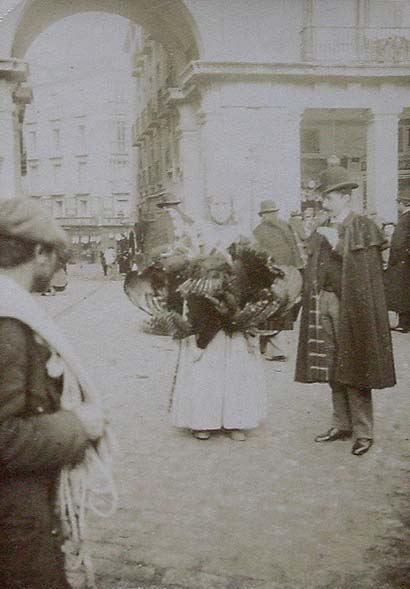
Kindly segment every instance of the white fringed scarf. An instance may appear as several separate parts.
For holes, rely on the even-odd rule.
[[[63,467],[61,474],[59,496],[59,508],[65,534],[68,540],[65,549],[67,560],[71,559],[71,568],[76,567],[79,571],[83,566],[88,587],[96,587],[91,562],[85,547],[85,512],[87,508],[102,516],[109,516],[114,513],[117,503],[117,496],[112,473],[112,453],[113,441],[111,431],[106,427],[103,437],[95,444],[89,446],[86,450],[84,460],[74,467]],[[62,335],[57,325],[27,291],[9,277],[0,275],[0,317],[7,317],[16,319],[30,327],[39,341],[44,341],[51,350],[51,356],[47,364],[48,374],[56,377],[62,375],[64,384],[61,400],[61,408],[70,410],[84,402],[100,405],[100,397],[95,387],[77,359],[69,343]]]

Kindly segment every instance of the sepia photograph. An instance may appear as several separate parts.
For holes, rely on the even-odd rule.
[[[410,589],[410,0],[0,0],[0,589]]]

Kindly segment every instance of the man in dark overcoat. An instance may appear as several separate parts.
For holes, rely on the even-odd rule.
[[[70,589],[65,575],[60,518],[56,513],[57,487],[61,468],[80,462],[88,445],[99,438],[103,430],[102,414],[96,406],[84,403],[71,411],[60,409],[63,379],[51,362],[50,349],[27,324],[16,318],[18,305],[16,299],[10,300],[5,292],[39,292],[47,289],[58,263],[58,253],[67,246],[65,234],[55,221],[47,216],[40,204],[29,199],[0,200],[0,271],[2,308],[6,305],[10,312],[0,314],[0,587],[6,589]]]
[[[297,242],[292,230],[287,222],[278,217],[279,208],[273,200],[266,200],[261,202],[259,214],[261,218],[261,223],[254,229],[253,234],[258,248],[265,253],[272,259],[273,263],[279,266],[288,266],[295,267],[300,270],[303,268],[304,264]],[[286,360],[287,356],[286,344],[281,338],[280,332],[283,330],[292,330],[294,317],[292,311],[290,311],[279,320],[270,321],[267,330],[278,331],[277,335],[264,335],[260,337],[260,342],[261,352],[267,360],[277,360],[281,361]]]
[[[337,169],[326,177],[328,184],[323,186],[324,208],[329,212],[329,219],[325,226],[320,227],[310,236],[308,263],[306,268],[301,322],[296,369],[296,381],[305,383],[328,382],[332,390],[333,416],[332,427],[325,433],[316,437],[316,442],[327,442],[354,437],[352,453],[359,456],[367,452],[373,443],[372,389],[380,389],[395,386],[395,374],[387,308],[383,284],[382,249],[385,241],[381,231],[371,219],[353,212],[351,205],[351,192],[358,185],[350,180],[345,169]]]
[[[399,317],[398,325],[394,330],[405,333],[410,332],[410,195],[403,195],[398,198],[399,218],[396,227],[392,236],[388,266],[386,273],[386,281],[387,297],[389,310],[397,312]]]

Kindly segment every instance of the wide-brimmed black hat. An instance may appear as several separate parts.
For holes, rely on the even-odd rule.
[[[358,184],[350,178],[348,173],[346,169],[341,166],[335,166],[324,171],[321,175],[321,183],[319,189],[323,194],[327,194],[333,191],[336,191],[344,189],[350,190],[358,188]]]

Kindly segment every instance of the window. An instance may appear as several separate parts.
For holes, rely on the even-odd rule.
[[[127,180],[129,171],[129,164],[128,160],[121,157],[111,157],[112,176],[112,180],[117,181],[123,181]]]
[[[129,214],[129,197],[126,195],[120,195],[122,196],[118,196],[115,200],[115,215],[118,216],[128,216]]]
[[[320,133],[319,129],[302,129],[301,134],[301,143],[302,153],[306,154],[309,153],[320,153]]]
[[[410,150],[410,127],[407,119],[399,127],[398,149],[399,153],[408,153]]]
[[[126,146],[125,142],[126,138],[126,122],[121,120],[117,120],[116,123],[116,139],[118,151],[120,153],[124,153],[126,150]]]
[[[88,211],[89,213],[88,206],[88,199],[84,198],[80,198],[77,202],[77,210],[78,216],[83,217],[89,216],[88,215]]]
[[[112,198],[108,197],[105,197],[103,201],[103,207],[104,215],[105,217],[109,217],[113,215],[113,202]]]
[[[64,204],[63,199],[54,199],[53,214],[55,218],[60,218],[64,216]]]
[[[39,189],[39,166],[38,162],[30,162],[29,165],[29,182],[30,190],[31,194],[37,194],[37,193]]]
[[[64,205],[65,203],[65,208],[64,212],[65,216],[72,216],[70,217],[76,216],[76,203],[75,198],[71,197],[67,197],[65,200]]]
[[[59,160],[58,162],[53,162],[53,167],[52,165],[53,171],[53,184],[55,188],[61,188],[62,174],[62,164]]]
[[[35,153],[37,148],[37,135],[36,131],[29,131],[28,136],[28,144],[29,152],[31,153]]]
[[[54,128],[52,132],[53,140],[53,148],[55,151],[59,151],[60,149],[60,129],[58,128]]]
[[[84,185],[87,179],[87,161],[85,160],[78,160],[77,165],[77,178],[79,187],[84,187]]]
[[[81,152],[85,152],[86,150],[86,125],[83,123],[77,126],[77,133],[78,147]]]

